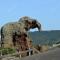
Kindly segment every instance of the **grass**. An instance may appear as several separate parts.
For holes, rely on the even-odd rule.
[[[16,50],[11,48],[0,48],[0,56],[2,52],[2,55],[11,54],[16,52]]]

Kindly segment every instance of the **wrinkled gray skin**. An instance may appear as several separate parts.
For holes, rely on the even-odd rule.
[[[17,34],[24,33],[28,34],[27,33],[27,31],[31,29],[38,28],[39,32],[41,29],[41,24],[40,23],[36,21],[37,20],[29,17],[24,16],[26,17],[24,17],[20,18],[18,22],[9,23],[3,26],[2,25],[1,32],[1,40],[2,44],[1,42],[1,47],[6,47],[4,46],[10,47],[14,46],[13,45],[12,40],[13,40],[13,36],[12,38],[13,34],[13,33],[17,32]],[[6,45],[3,45],[4,44]],[[10,46],[8,46],[8,45],[9,45]]]

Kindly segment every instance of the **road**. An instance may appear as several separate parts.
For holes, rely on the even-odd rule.
[[[35,55],[23,58],[20,60],[60,60],[60,48],[55,48],[53,49],[48,51],[44,53],[42,53]]]

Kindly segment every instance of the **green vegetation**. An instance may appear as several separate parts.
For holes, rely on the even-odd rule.
[[[0,56],[2,52],[2,55],[10,54],[15,53],[16,50],[11,48],[0,48]]]

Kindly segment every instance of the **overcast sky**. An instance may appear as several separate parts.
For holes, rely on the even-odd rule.
[[[60,0],[0,0],[0,27],[9,22],[11,22],[18,21],[21,16],[29,16],[33,18],[36,18],[42,25],[42,29],[45,30],[60,30]]]

